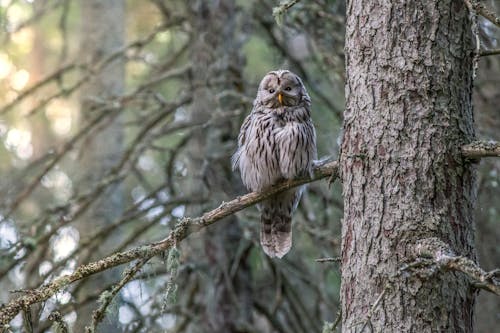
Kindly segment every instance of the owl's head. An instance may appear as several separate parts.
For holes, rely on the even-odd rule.
[[[259,88],[257,96],[257,101],[261,102],[264,105],[271,108],[279,108],[283,106],[296,106],[303,102],[309,103],[309,97],[301,79],[295,74],[287,70],[278,70],[276,71],[272,71],[266,74],[259,85]]]

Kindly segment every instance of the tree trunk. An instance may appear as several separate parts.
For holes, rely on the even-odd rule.
[[[125,38],[125,4],[123,0],[81,0],[80,4],[81,14],[81,50],[82,60],[95,64],[104,59],[112,53],[124,46]],[[118,162],[123,149],[123,140],[122,125],[118,117],[94,134],[91,139],[86,141],[76,168],[81,176],[79,180],[79,190],[95,187],[113,167]],[[80,116],[84,124],[95,117],[100,112],[110,112],[109,108],[103,105],[110,105],[109,100],[122,94],[124,90],[124,60],[119,57],[94,75],[90,81],[82,87],[80,95]],[[123,208],[123,195],[121,186],[114,185],[109,187],[78,222],[77,226],[80,234],[80,239],[86,239],[97,227],[105,225],[114,221],[121,215]],[[77,301],[82,302],[106,287],[114,280],[120,276],[116,271],[110,271],[105,274],[88,279],[78,290]],[[116,230],[110,238],[94,253],[82,255],[85,261],[99,258],[113,249],[120,235]],[[76,325],[79,330],[92,323],[91,318],[94,302],[80,308]],[[99,328],[104,332],[118,331],[118,317],[117,312],[107,318]]]
[[[39,81],[45,73],[45,61],[48,55],[47,53],[46,40],[47,36],[41,28],[42,22],[36,22],[33,29],[32,40],[33,47],[29,59],[29,71],[30,75],[28,85],[29,86]],[[55,137],[51,135],[50,124],[47,118],[42,112],[39,112],[32,116],[29,124],[32,137],[31,141],[33,152],[31,159],[35,160],[41,157],[42,153],[47,151],[49,145],[56,141]],[[34,288],[40,281],[40,276],[39,272],[40,264],[47,253],[50,244],[46,244],[34,248],[32,256],[29,256],[24,265],[25,279],[25,284],[27,288]],[[31,307],[31,321],[24,321],[25,325],[29,322],[33,329],[38,328],[41,313],[44,308],[40,305],[35,305]],[[35,11],[40,9],[47,5],[45,0],[33,2],[33,8]],[[29,98],[29,108],[35,107],[38,102],[35,98]],[[38,198],[42,206],[47,205],[46,198]],[[23,328],[29,332],[29,326]],[[8,290],[15,289],[10,287]]]
[[[236,32],[237,21],[236,4],[230,0],[200,1],[191,3],[191,17],[193,24],[195,38],[191,52],[191,58],[193,67],[192,84],[193,103],[188,115],[193,122],[206,122],[208,126],[195,130],[187,147],[188,161],[188,183],[186,187],[192,196],[204,196],[210,198],[212,206],[232,197],[241,192],[241,183],[230,170],[230,157],[234,150],[234,144],[238,127],[233,124],[234,119],[223,114],[232,112],[240,107],[235,98],[217,98],[223,90],[241,92],[243,63],[240,53],[241,45]],[[252,310],[250,267],[248,261],[249,250],[248,241],[242,240],[243,231],[237,222],[237,218],[233,215],[223,222],[204,231],[200,235],[201,239],[194,239],[189,247],[199,246],[195,253],[196,261],[200,261],[199,253],[204,253],[204,260],[209,270],[208,278],[199,275],[197,282],[201,285],[203,310],[199,323],[193,322],[187,332],[240,332],[250,323]],[[189,210],[187,216],[195,216],[201,212]],[[235,273],[230,272],[231,267],[239,267]]]
[[[471,332],[474,292],[464,275],[437,270],[401,270],[404,264],[412,262],[421,254],[435,256],[452,253],[475,259],[474,238],[474,206],[476,198],[474,166],[460,157],[460,146],[474,139],[471,99],[472,79],[472,33],[467,9],[463,1],[372,1],[350,0],[347,10],[346,43],[346,105],[341,160],[344,201],[344,217],[342,235],[342,284],[341,288],[343,332]]]

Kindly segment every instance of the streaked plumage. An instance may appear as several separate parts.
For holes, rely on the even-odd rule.
[[[287,70],[271,71],[264,77],[259,85],[258,93],[253,105],[253,109],[243,122],[238,139],[238,148],[233,157],[233,169],[239,168],[244,185],[251,191],[260,191],[283,179],[291,179],[311,172],[313,161],[316,157],[316,142],[315,131],[310,114],[310,98],[302,82],[298,76]],[[290,250],[292,243],[291,216],[298,204],[303,190],[303,186],[277,195],[263,202],[259,206],[261,213],[261,222],[260,241],[265,253],[271,257],[282,257]]]

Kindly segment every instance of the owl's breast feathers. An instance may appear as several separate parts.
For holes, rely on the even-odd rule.
[[[315,132],[310,116],[309,105],[284,107],[282,112],[278,112],[274,109],[256,106],[252,112],[245,120],[241,128],[238,142],[239,146],[233,157],[233,169],[239,167],[243,182],[249,190],[258,191],[275,184],[279,180],[285,178],[290,179],[310,172],[313,160],[316,156],[316,149]]]

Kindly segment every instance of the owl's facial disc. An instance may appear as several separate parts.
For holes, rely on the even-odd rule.
[[[296,75],[287,70],[271,71],[264,77],[259,86],[259,98],[263,104],[272,109],[277,109],[284,111],[283,107],[292,107],[297,105],[300,103],[302,96],[302,84]]]

